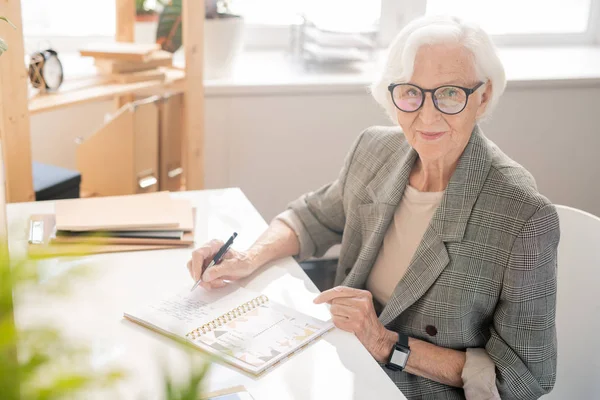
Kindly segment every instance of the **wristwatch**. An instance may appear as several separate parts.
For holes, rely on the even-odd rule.
[[[392,350],[388,362],[384,365],[389,369],[397,371],[401,371],[405,368],[411,351],[408,342],[408,336],[403,334],[399,333],[399,337]]]

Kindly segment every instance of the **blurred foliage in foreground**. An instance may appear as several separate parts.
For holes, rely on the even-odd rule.
[[[92,269],[80,266],[61,273],[40,284],[37,265],[41,260],[32,259],[10,260],[6,249],[3,245],[0,249],[0,396],[3,400],[22,399],[50,400],[79,398],[88,390],[109,390],[126,377],[126,372],[120,369],[98,370],[89,367],[90,353],[89,349],[64,337],[56,326],[40,323],[34,326],[16,327],[14,317],[14,298],[18,303],[21,293],[35,291],[36,298],[43,299],[53,296],[69,296],[69,288],[82,279],[93,279]],[[189,354],[190,371],[187,379],[174,381],[170,376],[166,364],[163,364],[164,388],[164,399],[173,400],[196,400],[201,398],[202,384],[210,365],[208,357],[200,353],[187,342],[173,340],[173,346],[182,346]],[[110,398],[119,398],[117,394]],[[86,365],[90,368],[81,368]]]

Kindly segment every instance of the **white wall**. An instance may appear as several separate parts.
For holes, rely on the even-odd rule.
[[[220,98],[208,99],[206,112],[207,119],[206,158],[207,168],[206,183],[208,187],[240,186],[265,219],[270,219],[290,201],[307,191],[312,190],[336,178],[345,156],[356,136],[366,127],[387,122],[383,114],[366,94],[341,94],[337,95],[316,95],[252,96],[233,98]]]
[[[35,161],[61,166],[67,168],[76,169],[76,141],[77,137],[87,138],[102,126],[105,114],[113,111],[113,101],[105,101],[69,107],[46,113],[32,115],[30,119],[32,156]]]
[[[496,142],[507,154],[520,163],[532,173],[538,184],[538,189],[555,203],[573,206],[600,216],[600,86],[586,88],[565,88],[510,89],[504,96],[492,120],[483,126],[488,137]]]
[[[311,93],[228,96],[209,96],[206,101],[206,188],[240,187],[268,221],[299,195],[335,179],[347,151],[358,134],[369,125],[391,123],[363,89],[350,93]],[[540,191],[556,203],[566,204],[600,215],[600,87],[578,87],[564,84],[551,87],[537,86],[509,85],[492,120],[483,125],[484,132],[508,154],[531,171],[537,180]],[[33,158],[37,160],[74,168],[74,137],[88,135],[101,124],[105,113],[111,111],[112,103],[107,102],[32,116]]]

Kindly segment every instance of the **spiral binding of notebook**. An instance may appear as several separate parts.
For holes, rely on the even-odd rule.
[[[241,305],[197,328],[186,334],[185,336],[194,340],[202,335],[212,331],[213,330],[252,310],[269,301],[268,297],[264,295],[261,295]]]

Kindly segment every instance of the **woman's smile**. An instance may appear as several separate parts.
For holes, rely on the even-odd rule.
[[[422,131],[418,130],[417,133],[418,131],[419,136],[425,140],[427,140],[431,141],[440,139],[443,136],[448,132],[446,131]]]

